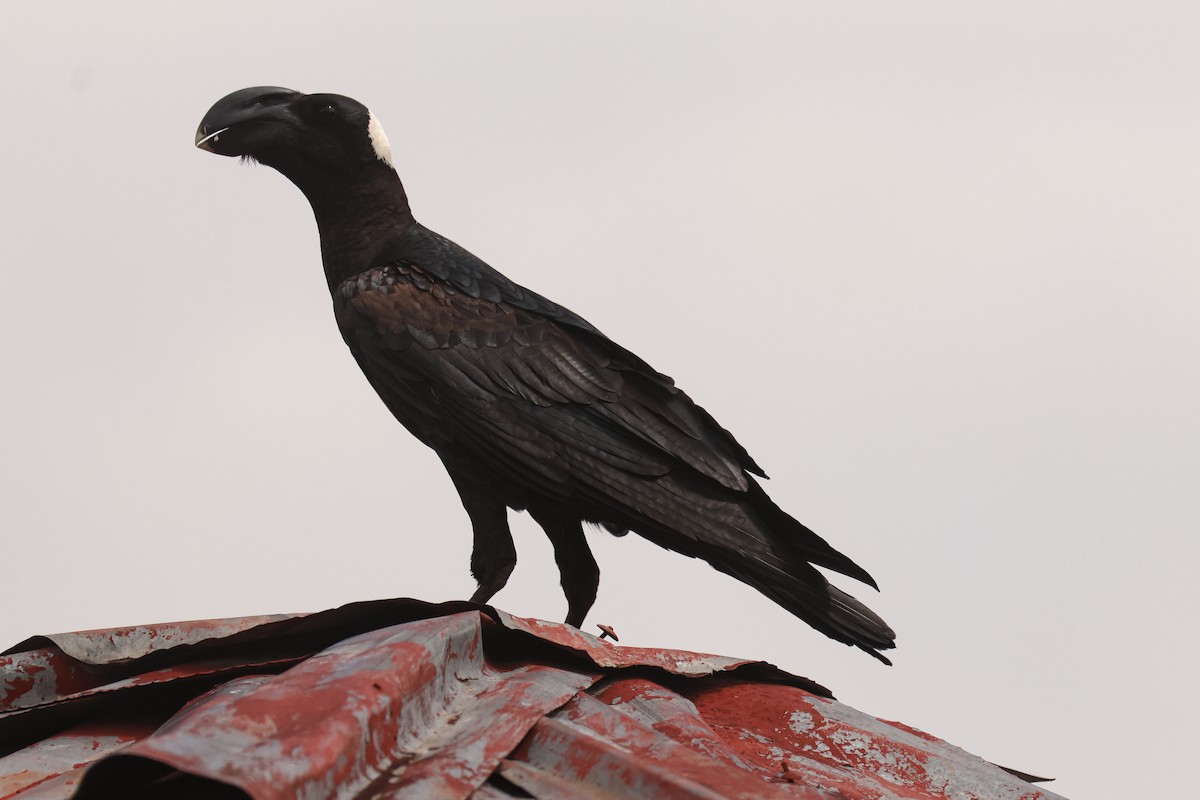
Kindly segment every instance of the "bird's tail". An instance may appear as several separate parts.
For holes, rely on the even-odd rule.
[[[895,648],[895,633],[885,621],[857,599],[835,587],[817,570],[809,564],[788,567],[786,571],[778,565],[757,559],[749,560],[709,558],[709,564],[755,588],[779,605],[831,639],[859,648],[887,665],[892,662],[878,651]]]
[[[877,584],[867,571],[830,545],[822,538],[778,507],[755,482],[751,481],[747,496],[748,506],[769,536],[769,552],[759,554],[747,553],[751,558],[710,561],[717,568],[754,587],[778,604],[831,638],[863,650],[886,664],[892,663],[878,651],[895,647],[895,633],[885,621],[860,601],[832,585],[814,565],[820,566],[859,580],[878,590]]]
[[[895,647],[895,633],[879,616],[853,597],[830,584],[818,566],[849,576],[877,588],[874,579],[851,559],[834,549],[822,538],[779,508],[751,477],[745,493],[723,490],[714,498],[711,485],[683,476],[667,475],[652,484],[659,493],[645,504],[651,513],[626,525],[660,546],[707,561],[711,566],[749,585],[830,638],[861,649],[885,663],[891,662],[878,651]]]
[[[796,558],[834,571],[860,581],[878,590],[878,585],[871,575],[851,559],[833,547],[820,536],[777,506],[756,481],[751,480],[747,493],[747,505],[773,535],[771,540],[790,561]]]
[[[863,650],[887,665],[891,665],[890,660],[878,651],[895,647],[895,634],[892,628],[880,617],[869,608],[852,596],[831,585],[826,586],[831,603],[830,622],[839,633],[847,635],[844,640]]]

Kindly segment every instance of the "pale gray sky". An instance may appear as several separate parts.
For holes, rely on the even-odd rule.
[[[593,536],[602,588],[590,621],[614,624],[624,642],[761,658],[825,683],[857,709],[924,729],[994,761],[1060,778],[1049,787],[1071,798],[1189,797],[1196,716],[1197,601],[1192,587],[1200,513],[1200,106],[1200,7],[1192,3],[673,3],[502,3],[242,4],[196,4],[6,5],[0,41],[0,247],[8,287],[0,296],[0,363],[4,364],[0,501],[6,588],[0,648],[33,634],[159,621],[312,610],[375,597],[461,598],[470,594],[468,522],[438,461],[389,417],[347,353],[331,316],[311,214],[302,195],[277,173],[193,150],[193,131],[210,104],[231,90],[262,83],[352,95],[372,108],[388,132],[417,216],[522,283],[566,304],[667,373],[733,431],[771,475],[772,497],[876,575],[882,595],[842,580],[898,630],[894,669],[822,637],[734,580],[636,539]],[[530,520],[514,516],[521,563],[496,604],[516,614],[558,619],[566,612],[548,544]]]

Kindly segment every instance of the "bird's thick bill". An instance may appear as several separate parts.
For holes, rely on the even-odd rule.
[[[287,138],[297,124],[290,108],[291,101],[304,95],[296,91],[279,87],[251,87],[231,93],[214,104],[204,116],[197,130],[195,141],[197,147],[220,155],[239,156],[248,154],[259,148],[272,146]]]

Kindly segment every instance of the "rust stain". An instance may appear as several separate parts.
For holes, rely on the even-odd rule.
[[[255,800],[303,798],[511,798],[516,788],[538,797],[849,800],[1054,800],[1058,797],[923,732],[864,714],[833,700],[821,686],[754,661],[678,651],[625,647],[565,625],[517,617],[477,604],[393,600],[360,603],[316,614],[178,623],[36,637],[0,657],[0,767],[0,800],[200,796],[237,789]]]

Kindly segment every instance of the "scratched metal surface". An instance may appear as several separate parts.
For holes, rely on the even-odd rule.
[[[822,686],[758,662],[677,651],[622,647],[561,624],[518,618],[484,605],[391,600],[359,603],[320,613],[143,626],[32,638],[0,656],[0,800],[64,800],[68,798],[473,798],[483,800],[514,798],[796,798],[800,800],[1052,800],[1058,798],[930,735],[871,717],[837,702]]]

